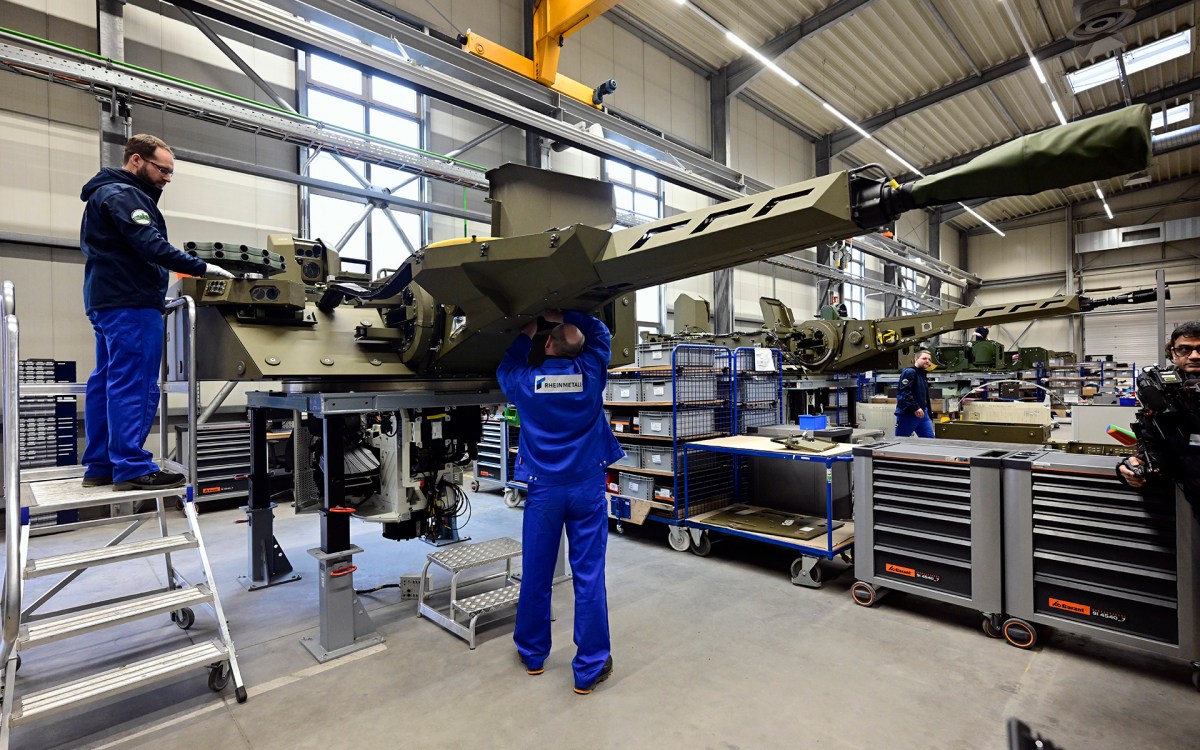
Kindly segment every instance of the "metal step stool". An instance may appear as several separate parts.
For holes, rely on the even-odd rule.
[[[426,617],[436,624],[465,639],[472,650],[476,648],[476,624],[481,615],[516,605],[519,597],[520,586],[512,570],[512,561],[522,553],[521,543],[511,538],[499,538],[493,540],[472,544],[460,544],[428,554],[421,576],[418,594],[418,616]],[[436,592],[426,590],[429,569],[433,564],[451,573],[449,609],[444,613],[426,602],[427,598]],[[495,579],[504,579],[504,586],[462,599],[458,599],[458,586],[471,585]],[[506,563],[503,571],[460,583],[459,576],[463,571],[500,562]],[[465,625],[456,620],[460,615],[468,619]]]

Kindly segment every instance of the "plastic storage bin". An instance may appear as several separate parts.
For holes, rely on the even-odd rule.
[[[653,497],[654,484],[652,478],[641,475],[619,472],[620,495],[634,499],[649,500]]]
[[[801,429],[808,430],[822,430],[827,428],[827,415],[821,415],[811,416],[807,415],[800,415],[798,418],[798,425]]]

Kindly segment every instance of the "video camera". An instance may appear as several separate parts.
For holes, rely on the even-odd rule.
[[[1173,366],[1163,367],[1151,366],[1143,369],[1137,380],[1137,396],[1143,407],[1142,411],[1149,415],[1177,413],[1200,413],[1200,379],[1190,379]]]

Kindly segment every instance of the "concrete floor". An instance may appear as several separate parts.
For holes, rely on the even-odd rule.
[[[977,613],[911,596],[892,596],[870,611],[851,602],[848,572],[814,591],[789,584],[790,552],[733,539],[716,545],[709,559],[673,551],[666,545],[666,527],[656,524],[609,537],[608,584],[615,667],[613,677],[588,697],[572,693],[571,587],[556,588],[555,647],[543,676],[528,677],[515,660],[511,616],[483,627],[477,649],[415,615],[415,605],[390,588],[362,599],[387,643],[322,666],[298,642],[318,631],[316,562],[304,551],[319,542],[318,519],[277,510],[277,536],[303,581],[249,593],[235,581],[245,570],[246,527],[238,510],[204,513],[201,522],[251,698],[244,705],[210,692],[200,669],[167,683],[14,729],[13,748],[392,748],[523,748],[535,744],[560,748],[1005,748],[1005,719],[1019,716],[1063,748],[1200,748],[1200,695],[1191,687],[1187,665],[1045,631],[1036,651],[1022,651],[982,635]],[[166,641],[177,646],[215,634],[210,612],[202,609],[187,636],[163,617],[26,651],[19,681],[21,691],[65,679],[85,662],[97,668],[119,665]],[[363,589],[419,572],[430,547],[419,541],[389,542],[371,525],[355,522],[353,541],[367,550],[356,558],[355,588]],[[473,494],[474,515],[464,532],[477,541],[519,535],[521,511],[505,508],[497,492]],[[140,561],[87,572],[75,590],[97,598],[117,595],[125,583],[155,584],[163,566]],[[100,544],[110,532],[87,530],[35,539],[35,557],[91,539]],[[194,554],[176,563],[192,581],[201,578]],[[27,588],[27,601],[48,585],[38,578]]]

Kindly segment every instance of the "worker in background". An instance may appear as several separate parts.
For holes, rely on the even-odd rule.
[[[530,675],[542,674],[551,648],[551,588],[562,528],[566,528],[575,598],[574,641],[578,649],[572,663],[575,693],[586,695],[611,674],[612,665],[605,582],[605,558],[609,523],[604,494],[606,468],[624,456],[602,412],[610,349],[611,334],[599,319],[577,312],[548,311],[540,317],[555,325],[545,342],[545,361],[537,366],[527,365],[537,327],[536,320],[527,324],[506,353],[496,375],[509,402],[516,406],[521,419],[519,447],[513,478],[528,485],[523,521],[523,566],[514,637],[519,657]]]
[[[902,370],[897,390],[896,425],[896,437],[908,437],[915,433],[918,438],[934,438],[934,431],[930,415],[930,404],[927,372],[932,366],[932,354],[927,350],[920,350],[914,359],[914,366]]]
[[[989,326],[980,326],[975,329],[974,334],[974,341],[985,341],[989,339]]]
[[[1133,429],[1138,438],[1137,454],[1118,463],[1118,477],[1129,486],[1151,492],[1169,492],[1175,482],[1182,483],[1185,497],[1192,506],[1193,513],[1200,521],[1200,321],[1190,321],[1175,327],[1165,347],[1172,364],[1164,368],[1146,367],[1137,380],[1137,395],[1141,405]]]
[[[156,136],[139,134],[127,140],[122,168],[103,167],[82,189],[81,198],[86,204],[80,232],[80,246],[85,259],[83,294],[86,313],[96,335],[96,368],[87,381],[85,413],[86,448],[82,458],[85,488],[112,484],[115,490],[153,490],[181,486],[184,476],[160,470],[144,447],[158,406],[158,383],[163,344],[163,312],[170,271],[233,279],[231,273],[178,250],[168,243],[165,221],[156,204],[174,173],[173,151]]]

